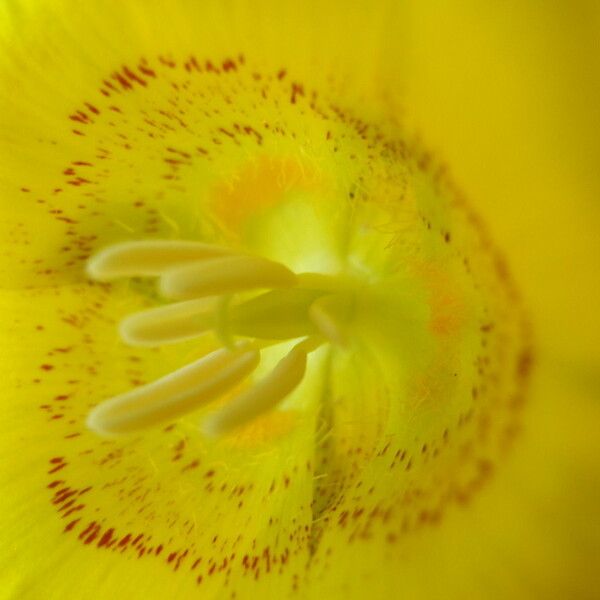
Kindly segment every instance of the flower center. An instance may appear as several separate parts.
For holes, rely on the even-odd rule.
[[[94,70],[78,80],[86,97],[70,113],[57,104],[66,127],[50,126],[35,144],[54,155],[32,170],[36,182],[22,181],[23,196],[9,240],[24,252],[22,261],[9,254],[11,278],[36,276],[34,319],[40,318],[39,371],[31,385],[55,397],[40,407],[49,455],[48,484],[54,509],[66,520],[65,533],[86,544],[131,557],[163,561],[172,570],[187,571],[208,586],[205,596],[218,596],[229,579],[249,580],[269,573],[302,579],[305,558],[315,556],[309,566],[327,570],[337,559],[331,548],[361,557],[360,540],[395,542],[422,528],[439,523],[451,505],[467,503],[494,473],[519,430],[532,354],[527,317],[502,255],[450,176],[449,168],[402,128],[400,114],[378,90],[357,86],[319,59],[301,72],[276,56],[185,56],[143,58],[96,82]],[[114,343],[113,316],[150,308],[155,295],[144,281],[82,286],[82,264],[96,248],[107,248],[87,263],[93,280],[157,276],[160,290],[173,302],[122,319],[119,330],[128,347]],[[201,421],[204,433],[218,435],[247,423],[215,444],[196,432]],[[60,287],[42,304],[37,287]],[[144,435],[103,439],[96,435],[144,431]],[[95,405],[86,429],[81,429],[82,415]],[[163,240],[201,240],[214,245]],[[113,245],[124,240],[159,240]]]
[[[300,384],[305,374],[308,354],[326,343],[344,344],[344,324],[351,312],[356,287],[341,278],[313,273],[296,274],[281,263],[248,254],[237,254],[219,246],[185,241],[150,240],[112,245],[92,258],[88,265],[88,273],[94,280],[107,281],[120,277],[157,276],[162,295],[177,302],[126,317],[120,324],[120,335],[126,343],[136,346],[157,346],[194,338],[213,332],[221,342],[221,347],[198,360],[153,382],[107,400],[93,409],[87,419],[88,428],[102,434],[125,434],[156,426],[182,416],[230,393],[252,374],[260,362],[260,352],[265,347],[292,340],[297,341],[267,376],[238,394],[204,421],[202,428],[206,435],[215,436],[225,434],[274,408]]]

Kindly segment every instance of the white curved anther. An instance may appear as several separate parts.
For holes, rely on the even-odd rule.
[[[216,437],[227,433],[234,429],[251,421],[275,407],[299,385],[305,374],[307,358],[307,350],[303,344],[298,344],[284,357],[266,377],[231,400],[218,411],[205,419],[202,426],[203,432],[210,437]]]
[[[220,349],[158,380],[102,402],[89,413],[87,420],[87,427],[101,434],[123,434],[135,432],[165,423],[182,416],[200,407],[226,393],[233,388],[251,373],[259,363],[260,356],[258,351],[245,344],[232,351]]]
[[[175,268],[165,273],[160,282],[160,291],[168,298],[185,299],[233,293],[252,289],[289,287],[296,284],[296,275],[282,264],[259,257],[249,256],[229,256],[198,262]]]
[[[89,260],[87,266],[87,273],[93,279],[100,281],[106,281],[123,277],[148,276],[158,276],[170,268],[183,265],[192,261],[197,261],[222,256],[232,255],[230,250],[219,246],[192,241],[166,240],[144,240],[142,241],[132,241],[114,244],[100,251]]]
[[[128,345],[152,347],[181,341],[197,337],[210,330],[214,324],[214,310],[216,302],[214,298],[201,298],[167,305],[135,313],[124,318],[119,325],[119,332],[121,337]]]

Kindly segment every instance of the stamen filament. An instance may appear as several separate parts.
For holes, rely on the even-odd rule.
[[[220,349],[158,380],[103,402],[91,411],[86,421],[89,428],[102,434],[121,434],[135,432],[170,421],[194,410],[226,393],[250,374],[258,365],[260,356],[258,351],[244,343],[234,350]]]
[[[305,374],[307,358],[307,349],[301,343],[295,346],[276,366],[266,377],[243,392],[229,402],[218,411],[206,418],[203,424],[203,431],[207,436],[216,437],[225,434],[238,427],[257,418],[277,405],[299,385]]]
[[[343,280],[339,277],[320,273],[308,272],[297,274],[297,287],[305,289],[319,290],[322,292],[335,292],[352,289],[351,283]]]
[[[228,317],[229,313],[229,309],[232,299],[232,295],[225,295],[218,298],[216,305],[215,316],[215,324],[214,326],[216,335],[221,341],[225,347],[230,348],[234,346],[234,341]]]
[[[308,311],[311,319],[322,335],[330,341],[340,346],[345,346],[347,342],[342,326],[344,313],[348,311],[347,302],[347,297],[340,295],[327,295],[319,298],[313,302]]]
[[[95,280],[106,281],[122,277],[149,276],[159,276],[168,269],[195,261],[231,255],[231,251],[220,246],[191,241],[165,240],[143,240],[118,243],[105,248],[90,259],[87,266],[88,275]]]
[[[226,294],[260,288],[277,288],[293,286],[296,282],[296,275],[283,265],[260,257],[248,256],[233,256],[198,262],[170,270],[161,278],[160,285],[161,292],[167,297],[181,299]]]
[[[292,288],[269,291],[230,308],[229,313],[229,327],[231,331],[238,335],[246,336],[263,339],[292,339],[312,335],[319,332],[307,314],[311,304],[322,294],[318,291]]]

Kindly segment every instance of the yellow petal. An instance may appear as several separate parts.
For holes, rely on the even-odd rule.
[[[558,8],[525,3],[416,4],[401,20],[389,3],[233,2],[225,12],[220,3],[93,3],[6,2],[0,9],[0,237],[4,250],[0,264],[3,311],[10,315],[3,333],[7,390],[2,408],[3,501],[2,589],[14,597],[206,597],[284,597],[296,588],[318,597],[589,597],[596,589],[592,568],[599,542],[593,524],[597,461],[598,332],[597,144],[596,9],[591,3]],[[92,288],[82,284],[89,254],[113,242],[144,238],[197,240],[258,252],[297,271],[358,272],[376,290],[361,303],[364,331],[353,331],[361,353],[314,358],[315,377],[307,378],[286,407],[233,442],[205,445],[191,421],[127,442],[102,442],[82,427],[94,403],[162,375],[213,349],[209,338],[170,349],[127,349],[116,338],[116,322],[129,312],[155,305],[155,291],[139,281]],[[425,482],[436,491],[452,472],[488,478],[489,463],[460,459],[460,447],[451,442],[451,469],[428,470],[431,453],[413,434],[435,434],[439,399],[450,398],[444,418],[461,412],[479,339],[471,329],[483,303],[461,277],[454,242],[467,230],[454,209],[437,211],[437,196],[390,157],[407,149],[389,146],[364,170],[364,124],[406,141],[397,125],[400,106],[410,129],[445,154],[465,190],[496,233],[532,312],[540,348],[536,385],[512,459],[498,459],[493,480],[464,511],[453,510],[438,524],[435,510],[421,514]],[[507,363],[518,360],[522,338],[514,323],[519,308],[503,295],[494,308],[508,319],[495,340],[508,337]],[[393,276],[398,292],[383,305],[376,285]],[[487,273],[504,268],[484,266],[476,245],[465,252]],[[438,239],[421,230],[423,215],[429,215]],[[259,376],[280,358],[272,351]],[[376,340],[372,369],[364,360]],[[482,296],[496,298],[493,281]],[[492,409],[494,433],[503,429]],[[409,451],[418,457],[406,471]]]

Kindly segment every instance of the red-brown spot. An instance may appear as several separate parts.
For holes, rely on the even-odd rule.
[[[77,524],[81,519],[79,518],[71,521],[65,526],[64,531],[65,532],[71,531]]]

